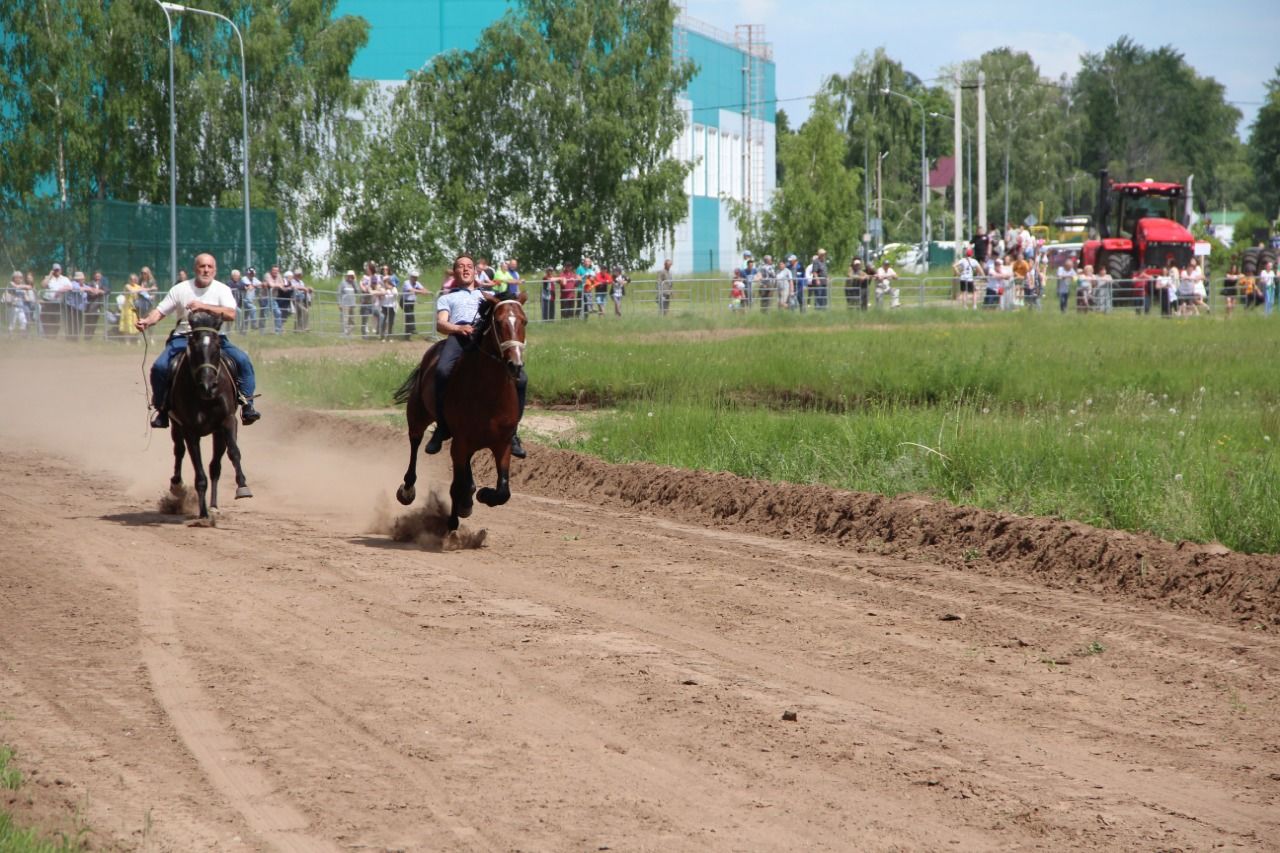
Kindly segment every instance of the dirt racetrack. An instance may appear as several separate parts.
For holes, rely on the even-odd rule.
[[[489,533],[484,548],[443,553],[389,537],[404,441],[384,426],[285,410],[265,388],[263,423],[241,432],[253,500],[225,503],[216,529],[194,529],[155,510],[172,465],[168,436],[147,436],[138,353],[49,346],[0,352],[0,745],[13,745],[29,783],[16,793],[0,790],[0,807],[53,830],[87,825],[91,848],[165,850],[1135,850],[1280,850],[1280,573],[1276,562],[1052,521],[641,466],[612,466],[538,446],[515,471],[513,502],[498,510],[479,506],[466,528]],[[419,485],[444,482],[445,466],[432,458]]]

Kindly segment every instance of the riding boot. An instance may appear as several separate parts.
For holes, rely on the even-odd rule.
[[[153,388],[152,403],[154,413],[150,422],[150,427],[158,429],[167,429],[170,425],[170,420],[167,411],[167,401],[164,395]]]
[[[518,435],[513,435],[511,441],[511,453],[513,457],[523,459],[527,457],[527,453],[523,447]]]
[[[242,424],[246,426],[251,425],[256,422],[261,418],[261,414],[255,408],[252,399],[246,399],[242,406]]]
[[[443,442],[451,438],[451,433],[444,419],[444,406],[446,383],[441,376],[437,376],[436,381],[435,422],[435,428],[425,448],[425,454],[434,455],[442,450]]]

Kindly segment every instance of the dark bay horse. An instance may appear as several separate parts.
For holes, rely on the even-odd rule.
[[[180,493],[182,485],[181,469],[185,450],[191,457],[199,503],[199,519],[209,519],[209,506],[217,509],[217,488],[224,451],[229,456],[235,470],[237,487],[236,499],[252,497],[241,466],[241,454],[238,447],[237,392],[231,364],[222,356],[220,333],[221,319],[210,312],[194,312],[189,318],[191,328],[185,353],[173,362],[169,407],[175,462],[170,491]],[[202,461],[200,443],[202,437],[213,434],[213,453],[207,479]],[[212,481],[211,500],[206,505],[206,493],[210,477]]]
[[[445,393],[444,409],[452,435],[450,451],[453,473],[450,489],[451,505],[448,530],[457,530],[459,519],[469,517],[473,509],[472,495],[489,507],[505,504],[510,498],[509,477],[512,438],[518,428],[519,410],[515,382],[524,364],[523,354],[527,320],[523,307],[527,295],[522,290],[517,300],[501,300],[490,296],[489,318],[478,342],[466,352],[457,365]],[[435,421],[435,366],[442,341],[431,345],[418,365],[394,395],[396,402],[405,404],[411,450],[408,468],[395,496],[402,505],[410,505],[415,498],[417,452],[428,425]],[[473,454],[487,448],[492,452],[497,472],[496,486],[475,491],[472,463]]]

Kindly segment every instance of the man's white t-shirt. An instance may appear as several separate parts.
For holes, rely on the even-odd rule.
[[[72,288],[72,281],[60,273],[58,275],[49,277],[45,285],[44,299],[50,301],[60,298],[62,293]]]
[[[190,334],[191,329],[188,319],[187,306],[196,301],[215,306],[236,309],[234,295],[228,286],[217,280],[212,280],[207,288],[196,288],[195,280],[190,279],[173,286],[157,307],[162,315],[176,314],[178,321],[175,331],[178,335]]]

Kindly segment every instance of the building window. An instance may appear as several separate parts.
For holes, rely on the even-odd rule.
[[[707,128],[707,141],[706,145],[707,159],[707,167],[706,172],[707,180],[704,195],[712,197],[718,197],[721,190],[721,137],[716,128]]]
[[[692,194],[702,196],[706,195],[707,174],[706,129],[700,125],[693,125],[693,140],[692,157],[695,162],[693,173],[693,183]]]
[[[718,194],[733,196],[732,167],[733,162],[732,149],[732,137],[723,133],[720,137],[720,151],[719,178],[720,182]]]

